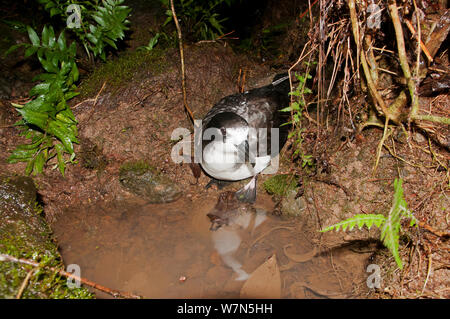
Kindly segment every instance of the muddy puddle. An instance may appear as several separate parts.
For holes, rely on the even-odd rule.
[[[65,265],[76,264],[80,266],[82,276],[109,288],[135,293],[147,298],[239,298],[242,287],[250,275],[274,254],[280,272],[281,286],[281,298],[355,298],[362,297],[367,276],[365,270],[369,253],[355,246],[333,248],[317,245],[319,236],[314,235],[297,219],[280,218],[271,214],[274,205],[269,196],[263,194],[252,207],[239,208],[238,213],[227,217],[227,222],[215,231],[210,230],[212,224],[207,216],[216,206],[217,198],[205,196],[192,200],[184,198],[170,204],[156,205],[125,201],[87,207],[69,208],[53,225]],[[111,297],[96,291],[98,297],[105,298]]]

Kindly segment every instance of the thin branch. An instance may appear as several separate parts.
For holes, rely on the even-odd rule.
[[[183,97],[184,106],[186,110],[187,111],[191,121],[194,123],[194,116],[188,105],[187,100],[186,86],[185,71],[184,54],[182,40],[182,34],[180,26],[177,18],[176,13],[174,6],[173,0],[170,0],[171,9],[173,17],[176,27],[178,35],[179,42],[179,46],[181,65],[181,69]]]
[[[425,54],[429,62],[433,62],[433,58],[432,58],[430,53],[425,44],[420,40],[420,46]],[[409,29],[414,37],[415,35],[416,37],[416,32],[413,26],[409,20],[405,19],[406,24]]]
[[[31,277],[35,271],[35,268],[32,268],[27,274],[21,285],[21,286],[16,296],[16,299],[21,299],[23,293]]]
[[[54,267],[43,267],[48,269],[53,272],[57,272],[58,274],[67,278],[71,278],[84,284],[104,292],[112,295],[115,297],[119,297],[133,299],[139,299],[143,297],[136,295],[127,292],[123,292],[111,289],[98,284],[89,280],[72,274],[61,269],[58,269]],[[0,253],[0,261],[7,261],[29,265],[36,267],[41,267],[41,265],[34,261],[26,259],[20,259],[6,254]]]
[[[397,45],[397,49],[399,57],[400,65],[403,71],[404,76],[407,82],[408,87],[411,98],[412,104],[410,116],[413,120],[419,109],[419,101],[416,92],[415,84],[412,78],[410,69],[407,58],[402,27],[398,13],[398,9],[396,5],[396,1],[394,1],[388,5],[389,10],[394,27],[396,37]]]
[[[357,50],[358,54],[357,56],[361,62],[366,80],[368,86],[375,105],[377,105],[381,108],[381,112],[385,115],[385,117],[396,122],[396,119],[392,118],[392,117],[384,101],[378,92],[370,71],[365,55],[364,50],[361,50],[359,42],[360,40],[359,38],[360,36],[356,11],[355,2],[354,0],[348,0],[348,4],[350,12],[351,21],[354,39],[357,45]],[[357,66],[359,66],[359,61],[357,61]]]

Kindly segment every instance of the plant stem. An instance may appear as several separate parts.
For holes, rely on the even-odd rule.
[[[187,111],[191,121],[194,123],[194,118],[193,114],[188,105],[187,100],[185,73],[184,54],[183,50],[182,37],[181,29],[177,18],[174,6],[173,0],[170,0],[171,9],[174,21],[176,26],[179,42],[179,47],[181,63],[181,69],[183,97],[184,106],[186,110]]]
[[[407,82],[408,88],[410,93],[412,104],[410,115],[412,119],[414,119],[419,107],[418,98],[415,91],[415,84],[411,76],[411,73],[406,54],[403,32],[401,24],[398,13],[398,9],[396,5],[396,1],[395,0],[388,5],[394,27],[396,37],[398,56],[399,54],[400,65],[403,71],[404,76]]]
[[[379,106],[386,117],[391,120],[395,121],[397,120],[392,117],[383,100],[378,92],[373,79],[372,78],[369,66],[368,66],[364,51],[360,49],[359,38],[359,34],[358,23],[355,4],[355,0],[348,0],[348,5],[349,7],[351,20],[354,39],[357,45],[357,49],[360,54],[360,58],[363,69],[365,76],[371,95],[374,100],[374,104]],[[359,67],[359,60],[357,64]]]

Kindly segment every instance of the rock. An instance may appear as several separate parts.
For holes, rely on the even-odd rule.
[[[305,209],[306,207],[306,203],[304,197],[302,196],[296,199],[297,191],[295,190],[290,190],[286,197],[282,199],[281,206],[281,212],[283,215],[296,216],[300,216]]]
[[[22,209],[25,209],[25,207],[36,200],[36,193],[37,191],[33,181],[30,177],[23,176],[9,177],[4,176],[0,178],[0,200],[2,200],[2,203],[9,203],[17,205]]]
[[[413,134],[413,140],[418,143],[422,143],[426,141],[425,137],[421,134],[421,133],[417,132]]]
[[[160,173],[153,167],[146,163],[141,161],[142,162],[131,162],[124,165],[120,168],[119,180],[122,186],[129,191],[147,200],[151,203],[168,203],[177,200],[182,194],[182,192],[177,185],[168,178]]]
[[[31,177],[19,176],[0,176],[0,253],[18,258],[22,258],[39,262],[45,262],[46,266],[60,269],[64,267],[56,246],[51,235],[51,230],[42,216],[40,207],[36,201],[37,197],[36,188]],[[66,278],[60,278],[51,271],[40,269],[38,276],[33,276],[22,295],[23,298],[61,298],[65,299],[72,298],[93,298],[86,288],[68,288]],[[15,298],[23,281],[31,268],[20,263],[6,262],[0,262],[0,299],[7,298]]]
[[[90,139],[86,138],[80,138],[81,145],[81,149],[79,155],[80,159],[83,166],[88,169],[92,169],[103,170],[107,164],[107,158],[103,155],[101,147],[93,143]]]

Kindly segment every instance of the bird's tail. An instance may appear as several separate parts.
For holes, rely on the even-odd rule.
[[[290,98],[289,93],[291,89],[290,85],[289,76],[288,72],[275,75],[272,82],[273,90],[277,92],[279,97],[279,110],[283,109],[289,106],[290,102]],[[279,132],[280,146],[284,145],[287,139],[290,127],[290,125],[286,125],[290,119],[290,112],[279,112],[279,120],[280,130]]]
[[[272,85],[276,86],[283,82],[288,80],[289,79],[289,75],[286,71],[285,73],[281,73],[276,75],[275,76],[272,81]]]
[[[286,71],[285,73],[281,73],[276,75],[273,79],[272,84],[274,90],[282,94],[286,100],[287,101],[289,100],[288,95],[289,97],[290,88],[289,75]],[[283,107],[287,107],[287,104],[286,106]],[[286,103],[281,103],[284,104]]]

